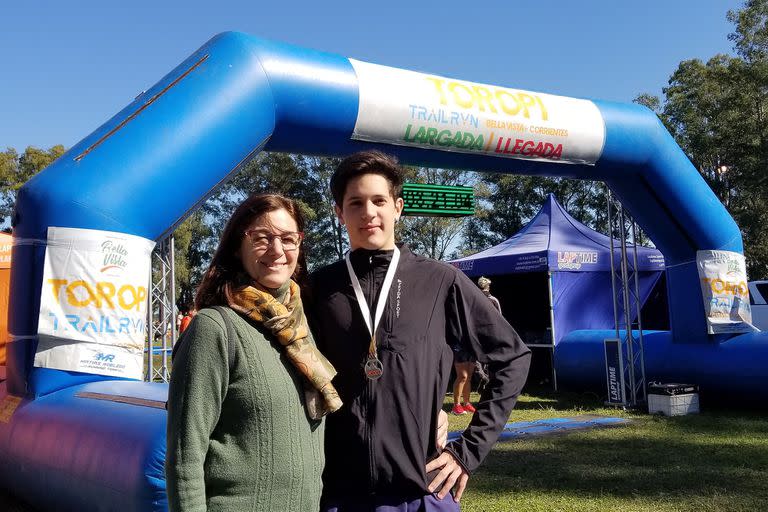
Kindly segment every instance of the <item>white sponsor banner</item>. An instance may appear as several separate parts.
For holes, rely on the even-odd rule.
[[[752,332],[756,330],[751,324],[752,318],[749,300],[745,260],[743,255],[735,252],[714,250],[697,251],[697,264],[708,327],[708,334]]]
[[[153,241],[136,236],[121,233],[86,229],[49,227],[45,258],[38,328],[39,342],[34,364],[39,367],[140,379],[143,373],[143,352],[147,331],[146,327],[148,284]]]
[[[605,139],[605,123],[596,105],[590,101],[457,80],[358,61],[350,59],[359,81],[359,111],[352,139],[490,156],[578,164],[594,164],[601,155]]]

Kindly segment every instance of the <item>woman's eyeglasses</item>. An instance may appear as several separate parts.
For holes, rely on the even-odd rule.
[[[257,230],[247,230],[245,233],[246,237],[249,239],[254,250],[266,250],[275,240],[279,240],[284,251],[292,251],[298,249],[305,235],[301,232],[290,232],[278,234],[267,233]]]

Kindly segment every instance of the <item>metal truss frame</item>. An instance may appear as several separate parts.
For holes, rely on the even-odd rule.
[[[611,247],[611,276],[616,337],[621,341],[621,347],[625,388],[622,392],[624,407],[634,407],[647,402],[641,309],[641,303],[637,254],[638,240],[638,226],[616,197],[607,189],[606,195]],[[622,337],[620,330],[620,309],[624,319],[625,331]],[[618,269],[614,256],[618,250],[620,254]],[[632,321],[632,311],[636,314],[636,323]]]
[[[176,321],[174,239],[172,235],[158,242],[152,254],[152,261],[150,273],[150,286],[147,328],[148,335],[146,348],[145,381],[153,381],[168,382],[170,374],[169,356],[178,336]],[[160,356],[160,365],[156,367],[154,359],[156,355]]]

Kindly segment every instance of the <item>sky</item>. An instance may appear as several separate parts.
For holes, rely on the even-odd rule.
[[[47,148],[57,144],[71,147],[132,101],[218,32],[232,30],[376,63],[505,87],[577,97],[628,102],[644,91],[658,96],[681,61],[696,58],[706,60],[719,53],[734,54],[727,36],[734,28],[726,19],[727,10],[740,8],[743,2],[734,0],[580,0],[517,0],[470,2],[424,2],[391,0],[383,2],[217,0],[208,2],[165,0],[120,2],[105,0],[41,0],[4,3],[0,36],[0,152],[9,147],[21,152],[28,146]]]

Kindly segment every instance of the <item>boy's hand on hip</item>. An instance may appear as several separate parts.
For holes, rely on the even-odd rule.
[[[450,490],[455,487],[454,502],[459,502],[466,487],[469,475],[449,451],[443,451],[437,458],[429,462],[426,467],[426,473],[436,470],[440,470],[428,487],[429,492],[437,492],[438,499],[442,499],[449,494]]]

